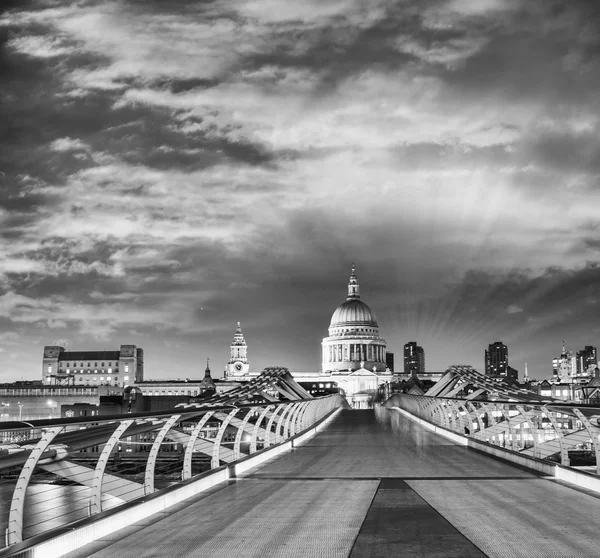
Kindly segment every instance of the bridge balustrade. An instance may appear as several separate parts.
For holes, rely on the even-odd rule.
[[[4,535],[4,547],[65,527],[74,528],[78,522],[105,511],[124,505],[221,467],[230,465],[253,454],[302,433],[336,409],[348,405],[340,395],[326,397],[283,401],[270,400],[249,404],[224,403],[203,404],[174,409],[169,412],[48,420],[2,425],[2,443],[0,449],[0,522]]]
[[[553,461],[565,466],[575,466],[600,475],[600,407],[557,403],[545,404],[539,402],[475,400],[420,395],[394,394],[384,403],[384,407],[396,407],[424,420],[453,432],[537,458]]]

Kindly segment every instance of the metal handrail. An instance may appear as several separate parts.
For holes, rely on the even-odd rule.
[[[398,407],[422,419],[464,436],[469,436],[484,442],[514,450],[529,456],[558,462],[564,466],[571,466],[571,461],[577,457],[588,472],[593,472],[600,475],[600,406],[553,402],[549,403],[514,401],[468,400],[450,397],[435,397],[423,395],[394,394],[384,403],[384,407]]]
[[[180,406],[168,411],[33,421],[25,429],[22,423],[2,423],[2,430],[10,437],[25,434],[25,440],[19,440],[0,446],[7,452],[0,456],[0,488],[6,494],[12,492],[12,499],[0,503],[6,510],[0,514],[0,521],[10,521],[0,527],[6,532],[6,545],[11,545],[114,507],[122,505],[203,472],[242,459],[279,439],[285,440],[294,435],[299,409],[312,409],[302,414],[304,431],[336,408],[348,406],[340,394],[326,397],[250,403],[196,404],[192,407]],[[63,509],[64,494],[68,493],[72,508]],[[41,483],[49,488],[38,497],[35,489]],[[295,393],[288,383],[281,389],[287,393]],[[53,484],[59,481],[69,486]]]

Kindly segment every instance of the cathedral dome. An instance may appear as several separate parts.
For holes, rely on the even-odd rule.
[[[361,325],[373,327],[378,327],[377,321],[374,313],[367,304],[358,299],[349,299],[340,305],[335,311],[332,316],[330,327]]]

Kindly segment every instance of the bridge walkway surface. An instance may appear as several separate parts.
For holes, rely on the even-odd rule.
[[[67,555],[71,558],[222,557],[418,557],[597,557],[600,553],[600,497],[550,480],[439,437],[390,409],[341,412],[328,428],[302,446],[251,471],[246,476],[224,483],[166,513],[129,527]]]

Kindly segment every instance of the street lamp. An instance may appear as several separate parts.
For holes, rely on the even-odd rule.
[[[9,414],[7,409],[6,408],[10,406],[10,403],[6,402],[1,402],[0,405],[3,407],[2,412],[0,415],[0,419],[3,420],[8,420],[9,418]]]
[[[17,404],[19,408],[19,421],[23,420],[22,419],[22,410],[23,404],[21,402],[17,402]]]
[[[54,408],[56,407],[57,403],[54,401],[50,399],[47,402],[48,407],[50,407],[51,415],[50,413],[50,418],[53,418],[54,412]]]

